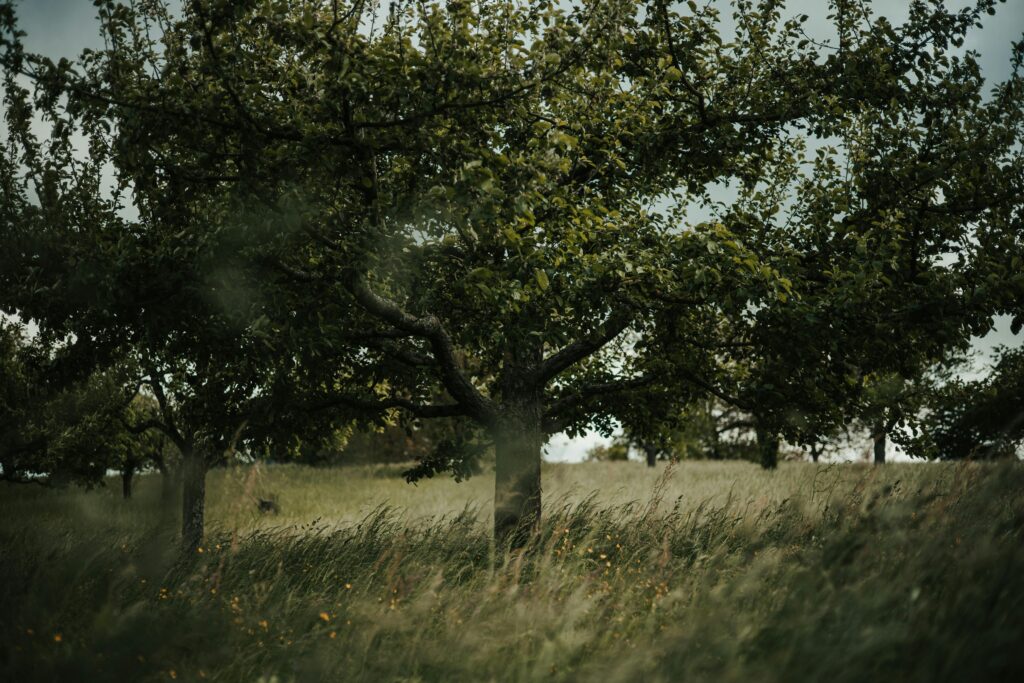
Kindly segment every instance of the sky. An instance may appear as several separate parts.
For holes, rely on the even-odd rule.
[[[88,47],[99,47],[96,12],[91,0],[21,0],[16,3],[21,28],[29,34],[24,41],[29,51],[42,53],[56,59],[62,57],[72,58]],[[1009,0],[999,7],[995,16],[985,18],[982,28],[971,33],[964,47],[980,53],[979,61],[985,77],[991,82],[1003,80],[1010,72],[1009,56],[1011,42],[1024,38],[1024,0]],[[826,0],[788,0],[784,16],[806,14],[810,17],[805,26],[807,33],[816,40],[825,39],[830,35]],[[607,440],[594,433],[572,440],[561,434],[555,436],[548,445],[546,458],[553,461],[577,461],[583,458],[588,449]],[[1010,334],[1008,317],[996,319],[995,329],[983,338],[975,340],[974,346],[983,362],[998,345],[1012,346],[1024,344],[1024,336]],[[875,0],[873,6],[876,13],[887,17],[896,25],[906,17],[908,0]],[[720,8],[726,32],[732,29],[727,0],[711,0]],[[947,6],[958,8],[972,4],[965,0],[947,0]]]

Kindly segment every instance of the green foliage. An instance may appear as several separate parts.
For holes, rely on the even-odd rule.
[[[802,18],[783,19],[778,3],[736,2],[736,40],[725,42],[715,7],[679,11],[657,1],[584,2],[568,9],[546,2],[394,3],[386,15],[371,4],[187,2],[179,18],[152,2],[104,13],[108,48],[85,55],[74,66],[23,53],[17,41],[8,41],[4,62],[9,74],[27,73],[42,89],[34,99],[15,89],[8,107],[14,112],[46,111],[63,131],[78,130],[95,139],[92,162],[112,164],[141,214],[135,230],[148,237],[128,241],[127,253],[172,272],[144,279],[179,285],[158,314],[148,307],[141,335],[152,343],[163,326],[211,373],[206,346],[261,344],[296,367],[285,368],[286,384],[365,414],[399,409],[419,415],[461,413],[491,430],[496,422],[532,420],[528,432],[605,428],[618,405],[642,388],[664,391],[680,382],[705,390],[708,353],[695,353],[682,339],[695,339],[699,350],[722,334],[721,319],[798,300],[789,272],[800,253],[733,211],[724,221],[683,221],[687,204],[707,201],[710,185],[736,181],[744,190],[744,209],[769,202],[758,193],[761,178],[792,175],[794,132],[823,139],[888,116],[912,116],[930,86],[960,85],[959,65],[946,65],[948,40],[960,38],[988,2],[961,16],[936,8],[918,8],[904,27],[871,17],[859,2],[836,15],[841,54],[826,55],[802,37]],[[96,185],[83,175],[47,210],[59,211]],[[778,381],[759,382],[750,400],[769,405],[776,399]],[[13,147],[37,148],[22,114]],[[125,268],[114,269],[105,291],[124,295]],[[683,365],[668,388],[658,365],[667,360]],[[867,221],[846,228],[851,246],[865,235]],[[788,320],[787,332],[799,327],[807,316],[805,304]],[[672,340],[664,346],[650,342],[653,324]],[[120,241],[108,252],[117,265],[127,261]],[[61,177],[60,154],[44,166]],[[444,408],[425,407],[429,401],[448,394]],[[841,296],[850,264],[840,261]],[[45,304],[27,293],[18,299],[39,308]],[[820,272],[822,264],[805,263],[795,270]],[[109,220],[114,234],[132,230]],[[220,336],[226,318],[234,333]],[[36,277],[53,283],[46,267]],[[625,331],[643,343],[627,344]]]
[[[693,401],[715,397],[753,417],[762,443],[813,443],[865,409],[866,386],[884,376],[914,384],[926,369],[989,328],[994,313],[1020,314],[1020,197],[1024,187],[1021,45],[1013,47],[1014,75],[987,93],[974,53],[959,50],[995,0],[979,0],[959,11],[938,2],[915,2],[900,26],[872,13],[869,2],[838,0],[830,16],[835,48],[805,38],[802,17],[785,18],[781,1],[735,0],[731,41],[718,8],[653,0],[422,3],[306,2],[195,0],[174,13],[160,0],[124,5],[101,1],[103,48],[60,63],[24,51],[9,4],[0,13],[0,55],[10,133],[3,146],[2,236],[15,246],[0,258],[1,309],[35,319],[51,339],[73,339],[83,369],[118,353],[137,359],[161,407],[162,428],[183,452],[201,451],[209,463],[242,442],[252,450],[326,440],[356,422],[373,428],[442,416],[466,422],[409,473],[412,478],[448,470],[462,479],[490,438],[503,474],[495,500],[516,507],[501,519],[535,518],[539,502],[540,446],[552,432],[610,431],[617,418],[646,441],[663,440],[661,423]],[[717,207],[713,188],[735,187],[737,201]],[[104,193],[103,174],[113,171],[118,187]]]
[[[1018,458],[1020,448],[1024,441],[1024,349],[1004,349],[1000,351],[990,375],[974,381],[952,380],[937,390],[928,403],[916,437],[908,444],[913,454],[934,459],[979,459]]]
[[[409,519],[393,508],[366,512],[346,496],[312,496],[315,506],[283,529],[276,519],[262,529],[234,532],[235,525],[253,517],[248,500],[236,509],[220,500],[218,528],[196,556],[179,563],[154,551],[145,516],[116,512],[124,507],[112,494],[0,489],[0,528],[5,580],[0,586],[1,677],[12,680],[97,679],[176,680],[390,680],[414,678],[424,681],[659,680],[787,681],[797,679],[848,681],[1017,680],[1024,664],[1014,647],[1024,635],[1019,614],[1024,607],[1022,532],[1024,473],[1019,466],[899,466],[874,471],[856,466],[785,466],[772,476],[741,464],[683,464],[659,484],[646,468],[596,464],[555,468],[548,473],[562,491],[577,489],[574,498],[550,497],[545,523],[527,555],[504,564],[492,565],[489,534],[475,512],[437,502],[441,489],[459,496],[469,488],[436,481],[416,489],[371,476],[352,484],[352,472],[337,479],[374,499],[415,494],[431,500],[433,519]],[[325,470],[268,469],[262,476],[287,502],[316,488]],[[644,480],[629,483],[633,504],[612,504],[607,491],[588,501],[580,496],[607,477],[606,469]],[[144,506],[151,491],[144,480],[137,503]],[[347,520],[339,526],[308,522],[315,518]]]
[[[0,474],[0,478],[14,482],[33,482],[42,484],[75,483],[92,486],[102,481],[109,467],[120,467],[126,450],[138,445],[138,439],[127,432],[122,420],[130,400],[119,369],[93,372],[81,378],[65,378],[59,370],[63,349],[48,347],[40,339],[30,339],[21,325],[0,320]]]
[[[598,444],[589,449],[586,454],[586,460],[600,462],[618,462],[627,461],[629,454],[629,443],[623,439],[616,439],[608,444]]]

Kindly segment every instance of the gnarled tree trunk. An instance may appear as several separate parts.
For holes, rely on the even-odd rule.
[[[499,548],[505,546],[511,549],[524,547],[539,523],[541,514],[541,450],[545,440],[545,436],[541,427],[542,409],[540,401],[525,401],[514,404],[507,408],[494,432],[495,449],[496,453],[494,521],[496,543]]]
[[[206,461],[202,454],[192,450],[183,453],[181,468],[182,472],[182,539],[183,549],[187,552],[194,553],[201,545],[204,532]]]

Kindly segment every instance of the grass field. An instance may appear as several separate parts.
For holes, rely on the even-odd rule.
[[[1024,468],[1019,465],[820,465],[786,463],[774,474],[741,463],[689,463],[653,471],[632,462],[546,466],[544,527],[527,553],[507,560],[495,558],[488,532],[493,480],[485,475],[460,484],[440,479],[407,486],[393,466],[320,470],[286,466],[216,470],[209,475],[209,535],[202,552],[182,560],[159,522],[159,477],[141,477],[135,499],[122,501],[116,485],[89,492],[0,487],[0,680],[447,681],[941,681],[1024,680]],[[273,496],[282,508],[279,515],[259,515],[253,500]]]

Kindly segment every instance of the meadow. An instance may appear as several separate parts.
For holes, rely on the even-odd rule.
[[[1024,680],[1024,467],[1014,464],[816,465],[786,462],[774,473],[746,463],[692,462],[650,470],[634,462],[545,466],[545,518],[528,550],[508,558],[493,549],[489,531],[493,478],[486,473],[459,484],[444,478],[406,485],[394,465],[317,469],[294,466],[233,467],[209,473],[208,540],[197,555],[180,558],[160,498],[159,476],[142,476],[132,500],[121,500],[116,482],[91,491],[4,485],[0,496],[0,680],[423,681],[947,681]],[[259,514],[257,498],[274,498],[279,514]]]

